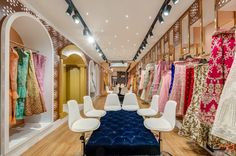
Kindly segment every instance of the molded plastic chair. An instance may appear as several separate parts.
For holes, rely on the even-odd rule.
[[[97,118],[105,116],[106,112],[103,110],[98,110],[94,108],[92,100],[90,96],[84,96],[84,114],[88,117],[93,117]]]
[[[108,86],[106,86],[106,90],[107,94],[110,94],[114,92],[110,90]]]
[[[117,94],[108,94],[105,102],[104,110],[107,111],[116,111],[121,110],[121,105]]]
[[[160,141],[162,141],[161,138],[161,132],[169,132],[173,130],[175,126],[176,118],[176,107],[177,103],[175,101],[169,100],[166,104],[163,115],[159,118],[149,118],[144,120],[144,126],[148,129],[152,130],[153,131],[158,131],[159,133],[159,137]],[[164,152],[163,150],[162,154],[164,154],[165,153],[170,155],[168,152]],[[161,146],[161,142],[160,143]]]
[[[83,153],[85,149],[85,132],[88,132],[93,131],[99,128],[100,125],[100,121],[98,119],[88,118],[83,118],[81,117],[79,107],[76,101],[75,100],[72,100],[68,101],[68,121],[69,129],[74,132],[82,133],[82,134],[80,138],[83,144]],[[84,153],[83,154],[84,156]]]
[[[125,95],[122,107],[122,109],[128,111],[137,111],[139,109],[139,105],[135,94],[133,93],[128,93],[126,94]]]
[[[141,116],[146,116],[148,117],[157,115],[158,111],[158,107],[159,95],[154,95],[152,98],[152,100],[149,108],[140,109],[136,112]]]

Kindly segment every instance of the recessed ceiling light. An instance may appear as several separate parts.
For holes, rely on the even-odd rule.
[[[136,34],[137,35],[139,35],[138,31]]]
[[[109,20],[107,19],[106,18],[105,23],[109,23]]]
[[[127,19],[129,17],[127,13],[125,16]]]
[[[89,14],[87,11],[86,15],[88,16]]]
[[[128,25],[127,27],[126,25],[126,29],[129,29]]]
[[[104,31],[102,28],[101,30],[102,34]]]
[[[150,17],[149,15],[149,19],[152,19],[151,15]]]
[[[88,37],[88,42],[90,43],[94,43],[95,41],[95,39],[91,36]]]
[[[127,41],[128,42],[130,42],[129,38]]]
[[[117,38],[117,35],[114,35],[114,38]]]

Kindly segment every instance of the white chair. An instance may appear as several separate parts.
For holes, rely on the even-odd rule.
[[[175,126],[176,118],[176,107],[177,103],[175,101],[169,100],[166,104],[163,115],[159,118],[149,118],[144,120],[144,126],[148,129],[152,130],[153,131],[157,131],[159,132],[160,148],[161,146],[161,140],[162,142],[161,136],[161,132],[169,132],[173,130]],[[168,154],[170,153],[162,151],[162,154],[166,153]]]
[[[121,110],[121,105],[117,94],[108,94],[105,102],[104,110],[107,111],[116,111]]]
[[[100,124],[100,121],[98,119],[88,118],[83,118],[81,117],[79,107],[76,101],[75,100],[72,100],[68,101],[68,121],[69,129],[74,132],[82,133],[80,140],[82,141],[83,147],[83,154],[84,156],[85,144],[85,134],[86,132],[90,132],[95,130],[99,128]]]
[[[141,116],[146,116],[148,117],[157,115],[158,111],[158,107],[159,95],[154,95],[152,98],[152,100],[149,108],[140,109],[136,112]]]
[[[137,111],[139,109],[139,105],[135,94],[133,93],[128,93],[126,94],[125,95],[122,107],[122,109],[128,111]]]
[[[84,112],[85,116],[89,117],[93,117],[97,118],[105,116],[106,112],[103,110],[98,110],[94,108],[92,100],[90,96],[84,96]]]
[[[108,86],[106,86],[106,90],[107,94],[110,94],[114,92],[110,90]]]

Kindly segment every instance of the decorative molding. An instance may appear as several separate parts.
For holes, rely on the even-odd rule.
[[[217,10],[221,8],[227,4],[227,3],[231,1],[232,0],[216,0],[216,8]]]
[[[191,6],[189,10],[189,20],[190,26],[195,23],[199,18],[200,20],[201,15],[200,10],[200,0],[198,0],[194,2]]]

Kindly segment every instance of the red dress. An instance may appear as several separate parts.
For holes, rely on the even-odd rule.
[[[192,97],[193,93],[194,81],[194,68],[192,67],[190,67],[186,69],[186,76],[185,91],[184,107],[184,115],[185,115],[188,108],[191,102]]]
[[[209,69],[205,85],[205,87],[202,99],[200,105],[202,120],[202,121],[208,125],[212,125],[218,105],[218,104],[223,87],[224,84],[230,70],[234,57],[234,48],[235,44],[234,31],[233,33],[227,32],[223,32],[225,33],[221,33],[215,34],[212,38],[212,50],[211,57],[209,63]]]

